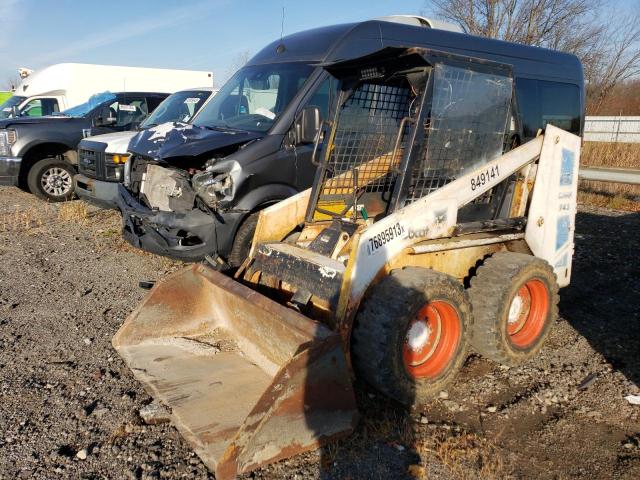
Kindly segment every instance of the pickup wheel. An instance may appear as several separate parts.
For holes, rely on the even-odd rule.
[[[510,252],[499,252],[490,257],[478,268],[476,276],[472,278],[469,293],[473,307],[474,319],[471,341],[473,348],[485,357],[505,365],[513,366],[523,363],[535,355],[541,348],[558,316],[558,286],[551,266],[544,260],[525,254]]]
[[[74,196],[73,177],[76,173],[72,165],[64,161],[57,158],[46,158],[39,161],[32,166],[27,177],[27,182],[30,192],[41,198],[50,202],[59,202],[71,200]]]
[[[356,374],[379,391],[409,407],[418,408],[436,395],[451,382],[466,360],[468,339],[472,320],[470,302],[461,282],[445,274],[420,267],[407,267],[401,270],[393,271],[370,290],[357,316],[352,339],[352,356]]]
[[[241,224],[236,233],[231,251],[228,259],[228,263],[232,268],[236,268],[240,267],[249,254],[259,216],[259,212],[256,212],[249,215]]]

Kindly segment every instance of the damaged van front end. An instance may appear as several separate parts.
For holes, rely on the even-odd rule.
[[[337,94],[337,82],[320,64],[329,60],[380,49],[381,28],[397,29],[398,25],[388,22],[370,22],[323,27],[286,36],[266,46],[233,75],[190,124],[163,124],[139,133],[129,144],[130,159],[126,162],[124,186],[119,186],[117,202],[123,217],[123,236],[130,244],[147,251],[187,261],[198,261],[211,257],[217,265],[235,267],[240,265],[249,252],[259,210],[311,187],[316,171],[314,145],[330,121]]]
[[[182,124],[164,124],[139,134],[130,145],[132,156],[126,166],[124,184],[119,186],[117,203],[123,217],[123,234],[126,240],[134,246],[153,253],[189,261],[196,261],[218,253],[220,244],[225,245],[230,241],[226,237],[249,211],[230,207],[237,186],[242,184],[246,178],[245,171],[237,161],[225,158],[251,142],[259,141],[263,134],[238,131],[218,131]],[[200,156],[198,150],[202,150],[206,157],[214,157],[206,160]]]

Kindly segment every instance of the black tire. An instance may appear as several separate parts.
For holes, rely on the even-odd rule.
[[[474,324],[471,337],[471,344],[476,351],[484,356],[501,364],[513,366],[523,363],[535,355],[542,347],[552,326],[558,318],[558,286],[551,266],[544,260],[525,254],[509,252],[499,252],[485,260],[471,280],[469,292],[474,314]]]
[[[59,202],[71,200],[74,196],[73,177],[76,173],[74,167],[63,160],[56,158],[46,158],[39,161],[32,166],[27,177],[27,184],[30,192],[41,198],[50,202]]]
[[[240,267],[249,254],[256,228],[259,216],[259,212],[256,212],[249,215],[241,224],[236,233],[231,251],[229,255],[227,263],[233,268],[237,268]]]
[[[468,339],[472,320],[470,302],[461,282],[445,274],[419,267],[409,267],[393,271],[372,288],[365,299],[357,316],[352,339],[352,358],[356,374],[379,391],[409,407],[416,408],[424,404],[447,386],[459,371],[466,359]],[[424,367],[438,356],[440,339],[457,338],[453,344],[449,342],[448,353],[438,370],[428,377],[416,378],[408,369],[417,369],[423,366],[412,367],[405,364],[404,353],[408,347],[409,331],[420,313],[428,306],[446,306],[454,315],[447,321],[454,327],[447,330],[456,334],[452,338],[445,328],[439,329],[435,346],[430,347],[432,355],[423,363]]]

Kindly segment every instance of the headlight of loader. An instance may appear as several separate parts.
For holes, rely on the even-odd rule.
[[[15,143],[17,139],[17,135],[15,130],[0,130],[0,156],[11,156],[11,146]]]

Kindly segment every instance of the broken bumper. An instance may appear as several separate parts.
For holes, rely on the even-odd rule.
[[[17,186],[18,184],[19,175],[21,162],[22,159],[19,157],[10,157],[2,156],[0,159],[0,185]]]
[[[235,218],[221,217],[217,218],[196,209],[185,213],[169,212],[150,210],[135,199],[126,189],[123,185],[118,184],[117,204],[122,213],[123,223],[123,236],[127,242],[136,247],[149,252],[186,261],[199,261],[208,255],[215,256],[219,254],[220,239],[225,243],[229,223]]]
[[[79,198],[104,208],[110,208],[114,209],[118,207],[117,199],[118,197],[118,187],[119,183],[115,182],[110,182],[93,179],[81,174],[74,176],[75,191]]]

